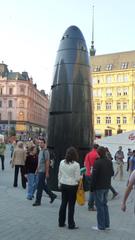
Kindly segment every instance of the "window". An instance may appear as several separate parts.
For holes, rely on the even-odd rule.
[[[12,112],[8,112],[8,121],[11,121],[12,119]]]
[[[26,87],[22,86],[20,88],[20,94],[24,94],[25,92],[25,88]]]
[[[100,117],[97,117],[97,124],[100,124]]]
[[[121,69],[127,69],[128,67],[128,62],[125,62],[121,63]]]
[[[101,70],[101,66],[94,66],[94,69],[92,69],[96,72],[97,72]]]
[[[123,89],[119,88],[117,90],[117,96],[121,96],[122,94],[122,90]]]
[[[105,136],[112,136],[112,130],[110,129],[105,129]]]
[[[9,95],[12,95],[13,93],[13,88],[9,88]]]
[[[121,110],[121,103],[119,101],[117,104],[117,110]]]
[[[106,70],[110,71],[108,70],[112,70],[112,66],[114,65],[111,64],[107,64],[106,69]]]
[[[106,82],[107,84],[112,83],[112,77],[111,76],[107,76],[106,78]]]
[[[95,90],[93,90],[93,97],[96,97],[97,95],[97,91]]]
[[[0,109],[2,106],[2,100],[0,100]]]
[[[123,110],[127,110],[127,102],[124,102],[123,105]]]
[[[117,124],[120,124],[120,120],[121,121],[120,117],[117,117]]]
[[[128,82],[128,75],[124,75],[123,78],[123,82]]]
[[[101,89],[98,89],[97,92],[97,96],[100,97],[101,97]]]
[[[106,124],[111,124],[111,117],[109,116],[107,117],[106,118]]]
[[[106,110],[111,110],[111,103],[109,102],[110,103],[106,103]]]
[[[117,75],[117,82],[122,82],[122,75]]]
[[[106,91],[106,96],[108,97],[112,96],[112,89],[108,88]]]
[[[124,88],[123,91],[123,95],[128,95],[128,88]]]
[[[127,122],[127,117],[123,117],[123,124],[126,124]]]
[[[8,107],[10,107],[8,108],[13,107],[12,100],[9,100],[8,103]]]
[[[92,78],[93,82],[92,80],[93,84],[97,84],[97,78],[93,78],[93,80]]]
[[[97,110],[101,110],[101,104],[99,103],[97,103]]]

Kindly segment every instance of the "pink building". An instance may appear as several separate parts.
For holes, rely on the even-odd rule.
[[[29,77],[27,72],[21,72],[23,73],[9,71],[6,64],[0,62],[0,133],[4,133],[8,131],[13,127],[15,128],[18,135],[28,136],[37,135],[42,132],[46,132],[47,127],[49,102],[48,95],[46,95],[44,90],[38,91],[37,87]]]

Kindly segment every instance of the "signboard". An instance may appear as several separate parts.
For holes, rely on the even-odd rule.
[[[22,124],[16,124],[16,131],[26,131],[26,125]]]

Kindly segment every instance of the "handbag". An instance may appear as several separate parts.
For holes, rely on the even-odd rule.
[[[81,206],[85,204],[85,192],[83,186],[83,182],[82,177],[79,182],[79,183],[77,191],[76,200],[79,206],[80,204]]]

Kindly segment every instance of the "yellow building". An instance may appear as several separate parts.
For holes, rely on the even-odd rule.
[[[94,125],[95,135],[100,136],[104,136],[113,135],[122,132],[133,130],[135,129],[135,51],[131,51],[127,52],[123,52],[110,54],[91,56],[91,65],[93,90],[94,114]]]

